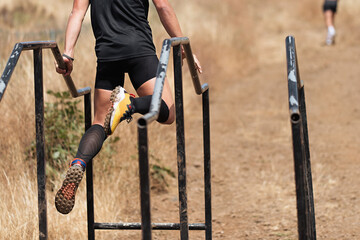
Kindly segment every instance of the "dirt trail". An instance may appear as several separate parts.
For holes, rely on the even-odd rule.
[[[357,176],[360,163],[358,157],[360,138],[360,108],[357,104],[360,100],[358,79],[360,74],[359,62],[360,50],[359,44],[346,40],[345,31],[340,30],[337,45],[328,48],[322,44],[325,36],[325,31],[321,21],[314,25],[297,22],[285,11],[278,11],[273,20],[279,22],[279,31],[265,30],[266,21],[261,21],[260,16],[265,19],[278,10],[295,7],[293,3],[281,2],[276,9],[268,8],[269,3],[264,3],[255,17],[260,19],[257,31],[261,39],[253,40],[259,52],[258,66],[248,75],[240,79],[234,74],[234,79],[222,79],[224,88],[213,91],[211,108],[213,189],[213,224],[214,239],[297,239],[296,205],[290,122],[289,124],[285,48],[285,37],[290,34],[295,36],[301,77],[304,82],[308,117],[310,145],[314,190],[317,235],[318,239],[360,239],[359,190],[360,180]]]

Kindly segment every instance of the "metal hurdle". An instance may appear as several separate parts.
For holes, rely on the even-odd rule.
[[[209,88],[207,84],[201,85],[196,68],[188,37],[167,39],[164,41],[157,73],[156,83],[151,103],[150,112],[138,120],[139,164],[141,207],[142,223],[99,223],[94,221],[93,165],[91,160],[87,166],[86,171],[88,234],[88,239],[95,239],[95,229],[142,230],[142,239],[146,240],[151,239],[151,230],[180,230],[181,240],[189,240],[189,230],[204,230],[206,240],[212,240],[211,186],[210,136],[209,97]],[[180,218],[179,223],[151,223],[151,217],[149,177],[148,145],[147,130],[149,124],[158,118],[161,98],[171,47],[173,47],[176,116],[177,148],[179,203],[179,212]],[[188,223],[186,180],[186,170],[185,147],[183,101],[182,80],[182,65],[181,46],[184,50],[195,90],[197,95],[202,95],[203,125],[204,184],[204,191],[205,219],[204,223]],[[37,163],[38,197],[39,231],[39,240],[48,239],[47,218],[46,189],[45,158],[44,113],[42,49],[50,48],[59,67],[66,68],[56,42],[52,41],[38,41],[36,42],[22,42],[15,45],[0,80],[0,101],[1,101],[22,51],[29,50],[34,50],[35,111],[36,117],[36,141]],[[71,94],[75,98],[84,95],[85,131],[91,126],[91,88],[87,87],[77,90],[70,76],[63,76]]]
[[[95,239],[95,229],[120,230],[142,230],[142,240],[148,240],[152,239],[152,230],[180,230],[180,236],[181,240],[185,240],[189,239],[189,230],[205,230],[205,240],[212,240],[211,188],[210,136],[209,97],[209,88],[207,84],[200,85],[200,80],[194,62],[193,56],[188,38],[185,37],[181,38],[173,38],[164,40],[160,57],[156,76],[156,80],[149,113],[146,114],[138,120],[138,141],[139,163],[140,186],[141,208],[141,223],[102,223],[94,222],[94,215],[92,183],[87,183],[88,199],[88,239],[91,240]],[[179,201],[179,223],[152,223],[151,218],[148,147],[147,127],[158,118],[161,101],[161,97],[170,53],[172,46],[173,48],[174,76],[176,115],[177,149]],[[183,47],[195,90],[197,95],[202,95],[203,105],[203,142],[204,164],[204,179],[205,223],[188,223],[186,180],[185,140],[184,133],[183,93],[182,86],[182,64],[181,47]],[[87,180],[92,181],[92,165],[89,164],[87,168]]]
[[[42,50],[45,49],[51,49],[54,57],[57,63],[60,67],[65,68],[65,64],[59,50],[56,42],[52,41],[37,41],[35,42],[26,42],[16,43],[0,79],[0,102],[4,95],[5,91],[22,52],[28,50],[33,50],[34,66],[34,81],[35,103],[36,143],[37,167],[38,200],[39,235],[39,239],[42,240],[48,239],[47,216],[46,190],[45,157],[45,146],[44,123],[44,105],[43,82],[43,73]],[[70,76],[65,76],[63,77],[73,98],[84,96],[85,128],[88,129],[91,125],[91,88],[87,87],[77,90]]]
[[[304,83],[300,79],[295,42],[295,38],[289,35],[286,39],[287,73],[289,100],[290,119],[292,131],[293,154],[294,158],[295,180],[296,187],[297,205],[298,231],[299,240],[316,240],[315,216],[313,192],[310,156],[308,132],[306,111]]]

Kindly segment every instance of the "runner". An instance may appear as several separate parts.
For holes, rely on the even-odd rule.
[[[85,15],[90,5],[92,26],[96,42],[95,48],[97,59],[97,69],[95,83],[94,106],[94,119],[93,124],[85,133],[81,139],[77,153],[68,170],[64,181],[55,198],[55,204],[58,211],[63,214],[67,214],[73,209],[75,202],[75,194],[87,165],[100,150],[107,136],[112,134],[119,123],[124,120],[130,121],[134,113],[144,114],[148,112],[155,83],[158,60],[152,38],[152,32],[148,22],[148,16],[149,4],[148,0],[114,0],[110,1],[98,0],[74,0],[72,12],[69,17],[66,32],[63,58],[66,65],[66,70],[56,68],[57,73],[68,75],[73,71],[74,50]],[[162,24],[170,37],[183,37],[182,31],[174,11],[167,0],[153,0]],[[164,124],[171,124],[175,117],[173,100],[168,81],[165,79],[159,116],[157,121]],[[123,89],[125,72],[129,75],[131,82],[139,97],[135,98]],[[202,73],[200,64],[195,55],[195,67]]]

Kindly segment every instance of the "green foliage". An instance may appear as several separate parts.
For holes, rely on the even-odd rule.
[[[166,187],[170,186],[169,185],[166,179],[168,175],[170,177],[175,178],[175,173],[169,168],[160,164],[160,159],[157,158],[157,157],[152,154],[150,154],[150,158],[154,159],[157,163],[153,164],[150,164],[150,176],[152,180],[152,189],[154,189],[160,192],[166,191]]]
[[[84,132],[84,119],[83,112],[77,107],[82,100],[74,100],[71,96],[69,92],[54,92],[50,90],[46,93],[55,98],[55,101],[45,103],[44,116],[45,151],[46,165],[46,170],[48,178],[50,182],[62,173],[76,154],[80,140]],[[175,174],[171,169],[162,165],[157,157],[150,153],[150,157],[157,163],[150,164],[150,175],[153,181],[155,188],[160,191],[165,191],[168,185],[167,178],[170,177],[174,178]],[[111,171],[113,165],[112,156],[114,152],[114,144],[118,142],[120,138],[118,136],[109,138],[105,141],[101,150],[97,157],[101,159],[100,172],[106,172]],[[36,141],[34,140],[27,152],[28,160],[32,160],[36,158]]]
[[[55,97],[56,101],[52,103],[45,103],[45,124],[46,158],[48,163],[53,170],[58,170],[62,169],[64,162],[68,161],[68,158],[72,158],[76,154],[79,142],[84,131],[84,119],[83,112],[77,108],[80,100],[73,100],[69,92],[54,92],[50,90],[46,93]]]
[[[166,185],[167,187],[168,185],[168,184],[165,177],[167,175],[173,178],[175,178],[175,174],[170,168],[156,164],[150,164],[150,174],[153,179],[154,180],[161,183]]]
[[[76,154],[79,142],[84,131],[84,119],[83,112],[77,108],[80,100],[73,100],[69,92],[54,92],[50,90],[46,93],[56,98],[54,102],[46,102],[44,112],[44,123],[45,145],[45,157],[47,165],[47,169],[48,175],[52,176],[64,168],[66,162],[70,161],[72,157]],[[32,159],[36,157],[36,141],[34,140],[28,150],[28,158]]]
[[[75,100],[71,97],[70,93],[66,91],[62,92],[54,92],[50,90],[46,93],[55,98],[55,101],[45,103],[44,116],[45,151],[46,165],[46,171],[50,181],[55,179],[55,177],[62,173],[76,154],[78,147],[78,145],[84,132],[84,113],[77,107],[82,100]],[[105,172],[111,169],[112,163],[111,158],[114,152],[114,144],[119,141],[119,137],[111,137],[104,143],[101,151],[97,157],[103,159],[102,164],[102,172]],[[27,151],[28,160],[36,158],[36,141],[34,140]]]

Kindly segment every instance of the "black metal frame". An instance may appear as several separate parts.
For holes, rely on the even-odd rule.
[[[150,111],[138,120],[138,139],[139,163],[140,185],[141,207],[141,223],[98,223],[94,222],[93,205],[92,192],[88,198],[88,222],[89,240],[95,239],[95,229],[142,230],[142,239],[147,240],[152,238],[151,230],[180,230],[181,239],[185,240],[189,238],[188,230],[205,230],[205,239],[212,240],[212,234],[211,195],[211,173],[210,150],[210,128],[209,105],[209,89],[207,84],[201,85],[199,78],[188,38],[182,38],[164,39],[157,72],[157,76],[151,103]],[[179,199],[179,207],[180,223],[151,223],[151,211],[149,177],[148,141],[147,128],[149,124],[158,118],[159,111],[161,102],[161,98],[171,47],[173,47],[174,70],[175,92],[176,118],[177,146],[178,177]],[[196,94],[202,95],[203,103],[203,132],[204,156],[205,210],[205,223],[188,223],[187,202],[186,178],[185,144],[182,81],[182,65],[181,46],[184,50],[192,78]],[[92,175],[87,168],[87,180],[92,180]],[[92,183],[88,183],[88,192],[92,187]]]
[[[308,133],[306,110],[304,85],[300,78],[294,37],[288,36],[286,40],[287,71],[288,77],[289,105],[290,115],[290,119],[292,130],[295,177],[297,201],[298,230],[299,240],[316,240],[315,216],[313,192],[310,156]]]
[[[0,101],[1,101],[11,77],[22,51],[29,50],[33,50],[34,64],[34,77],[35,105],[36,139],[37,171],[38,197],[39,234],[39,239],[42,240],[48,239],[47,220],[46,188],[45,159],[45,147],[44,124],[44,105],[43,80],[42,49],[50,48],[51,49],[57,63],[60,67],[65,68],[65,64],[55,41],[38,41],[36,42],[23,42],[15,44],[13,50],[7,63],[4,71],[0,79]],[[84,96],[85,112],[85,129],[88,129],[91,125],[91,88],[88,87],[77,90],[70,76],[63,77],[64,78],[73,97]]]
[[[201,85],[199,78],[188,38],[173,38],[164,40],[157,73],[157,77],[151,104],[150,112],[138,120],[139,162],[140,187],[141,195],[141,209],[142,223],[94,223],[93,166],[91,160],[88,164],[86,170],[88,234],[88,239],[95,239],[95,229],[142,229],[142,239],[151,239],[151,230],[180,230],[181,240],[189,239],[189,230],[205,230],[205,239],[212,240],[211,189],[210,135],[209,96],[209,89],[207,84]],[[180,223],[151,223],[148,148],[147,125],[157,119],[160,107],[162,93],[171,47],[174,47],[174,59],[176,120],[178,163],[179,205]],[[181,46],[184,49],[196,94],[202,95],[203,105],[203,128],[204,162],[205,214],[205,223],[188,223],[186,181],[185,140],[184,131],[183,95],[182,88],[182,65]],[[55,41],[18,42],[14,47],[0,80],[0,102],[3,96],[22,51],[27,50],[33,50],[34,64],[35,98],[36,132],[38,198],[39,230],[39,239],[43,240],[48,238],[47,225],[46,186],[45,161],[44,111],[43,79],[42,50],[50,47],[57,63],[62,69],[66,66]],[[77,90],[70,76],[63,76],[71,94],[74,98],[84,96],[85,130],[91,127],[91,88],[87,87]]]

